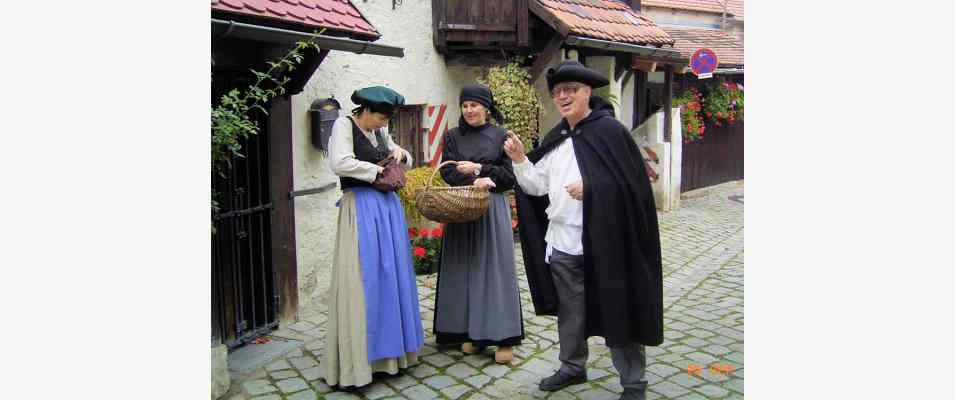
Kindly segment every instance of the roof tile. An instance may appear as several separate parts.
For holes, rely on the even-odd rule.
[[[267,10],[272,14],[282,17],[288,14],[288,5],[280,2],[274,2],[274,1],[270,4],[266,5]]]
[[[241,0],[222,0],[216,3],[213,3],[213,6],[217,5],[217,3],[222,3],[220,4],[225,5],[233,9],[240,9],[244,8],[244,2]]]
[[[640,5],[647,6],[676,9],[717,13],[722,13],[723,9],[722,0],[642,0]],[[744,5],[744,0],[726,0],[727,13],[732,15],[741,20],[743,19]]]
[[[617,0],[531,0],[538,2],[548,12],[570,28],[572,34],[606,40],[638,44],[673,45],[673,40],[649,18],[631,9],[630,6]]]
[[[710,48],[716,53],[719,65],[744,65],[744,46],[737,38],[722,30],[716,29],[690,28],[663,26],[662,28],[675,40],[674,49],[680,52],[681,57],[690,58],[695,51],[701,48]]]
[[[265,18],[298,24],[310,29],[325,28],[347,32],[358,36],[375,38],[380,37],[379,33],[348,0],[211,0],[211,9],[225,12]]]

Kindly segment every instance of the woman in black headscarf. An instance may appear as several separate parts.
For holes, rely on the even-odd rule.
[[[509,204],[505,192],[513,188],[515,181],[511,163],[502,150],[507,134],[506,130],[489,122],[491,117],[503,124],[503,119],[494,102],[492,92],[482,85],[465,85],[460,96],[461,115],[458,126],[445,135],[443,146],[442,161],[457,160],[457,165],[450,164],[441,168],[442,177],[451,186],[473,185],[490,188],[489,212],[474,222],[446,225],[437,288],[434,328],[437,344],[462,343],[462,352],[472,354],[487,346],[496,346],[495,359],[498,363],[509,363],[513,357],[513,346],[519,345],[524,335],[520,301],[515,268],[514,246]]]

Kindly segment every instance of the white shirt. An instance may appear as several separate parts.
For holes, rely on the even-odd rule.
[[[332,132],[330,136],[328,158],[331,170],[337,175],[343,177],[349,177],[373,183],[378,173],[382,168],[370,162],[357,160],[353,146],[353,130],[350,116],[344,116],[335,120],[332,127]],[[388,150],[392,151],[396,148],[400,148],[392,139],[387,130],[383,128],[383,137],[386,141]],[[372,144],[377,147],[377,138],[373,131],[366,132],[362,131]],[[405,155],[404,162],[410,168],[412,164],[411,155],[406,150],[402,149]]]
[[[517,182],[525,193],[536,196],[548,195],[550,203],[546,210],[550,222],[544,239],[547,244],[545,262],[549,262],[550,257],[554,248],[571,255],[583,255],[582,235],[583,215],[582,202],[572,198],[567,192],[565,186],[582,180],[573,146],[573,138],[567,138],[556,148],[545,155],[535,164],[526,159],[521,163],[512,163]]]

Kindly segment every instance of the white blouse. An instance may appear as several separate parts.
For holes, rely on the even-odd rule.
[[[351,116],[343,116],[334,121],[329,141],[328,158],[331,170],[337,175],[343,177],[349,177],[369,182],[373,182],[378,174],[383,168],[373,163],[357,159],[354,151]],[[385,127],[383,131],[383,137],[386,141],[388,150],[392,151],[397,148],[403,152],[406,166],[411,167],[412,161],[410,153],[396,144]],[[373,146],[378,146],[377,138],[373,131],[361,131]]]
[[[544,238],[547,244],[545,262],[549,262],[550,257],[554,248],[571,255],[583,255],[582,233],[583,211],[582,202],[570,197],[565,186],[582,180],[573,146],[573,138],[567,138],[556,148],[545,155],[535,164],[526,159],[521,163],[512,163],[517,182],[526,193],[536,196],[548,195],[550,201],[546,211],[550,223]]]

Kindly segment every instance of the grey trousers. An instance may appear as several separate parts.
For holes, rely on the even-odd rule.
[[[550,269],[553,276],[559,303],[558,317],[560,373],[577,376],[586,374],[586,364],[589,353],[585,331],[586,323],[585,291],[583,255],[570,255],[554,249],[550,259]],[[645,378],[646,358],[644,346],[637,343],[631,343],[625,347],[610,347],[612,362],[619,374],[621,387],[643,392],[648,384]]]

